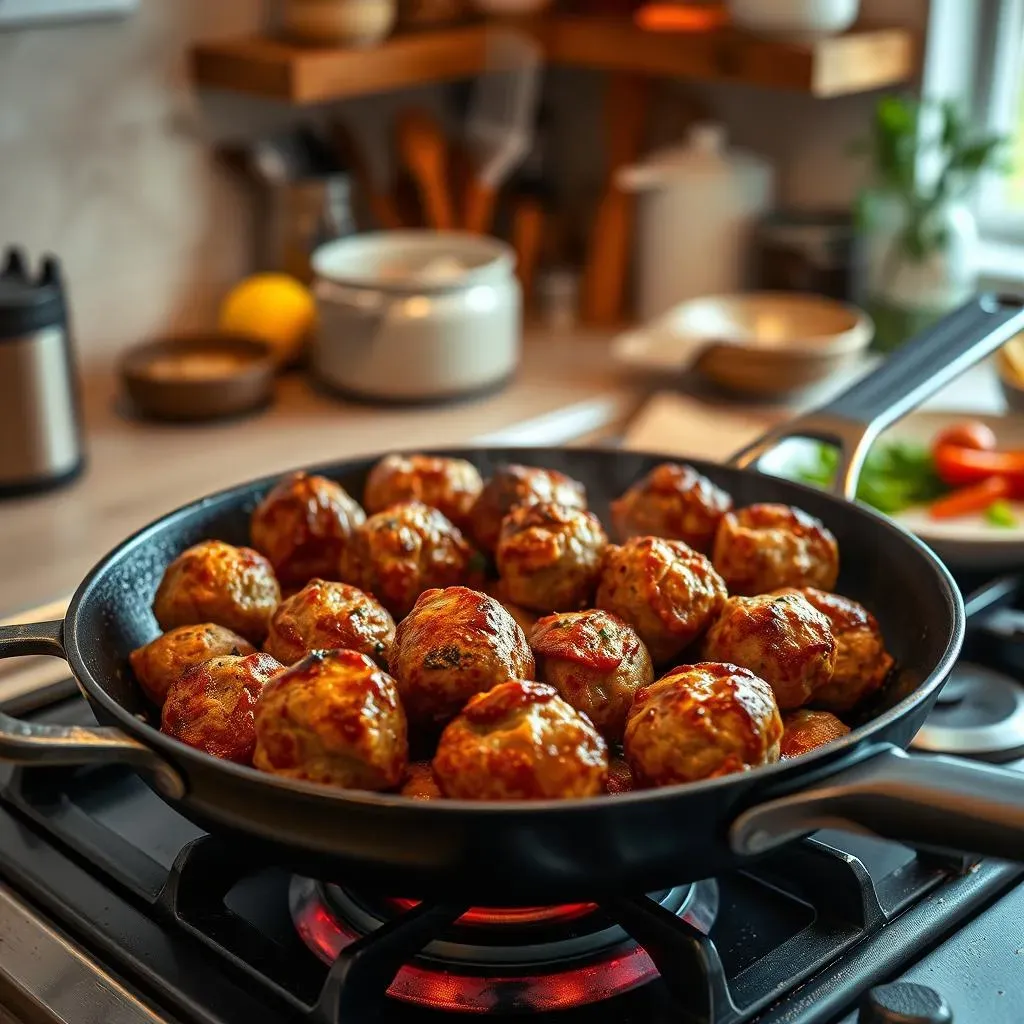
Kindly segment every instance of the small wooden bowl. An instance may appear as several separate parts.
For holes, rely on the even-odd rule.
[[[703,337],[705,347],[696,360],[696,369],[723,388],[754,397],[773,398],[803,391],[860,362],[874,335],[873,323],[863,311],[821,296],[800,293],[764,292],[696,299],[675,311],[679,328],[695,337]]]
[[[146,418],[176,422],[209,421],[253,412],[268,404],[272,398],[275,374],[274,357],[267,345],[252,337],[212,333],[169,337],[135,347],[126,354],[121,363],[121,373],[127,393],[135,409]]]

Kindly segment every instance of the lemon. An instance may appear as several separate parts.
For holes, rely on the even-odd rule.
[[[316,316],[315,300],[309,290],[301,283],[289,275],[277,273],[263,273],[244,279],[229,292],[221,305],[219,325],[224,332],[242,334],[262,340],[273,349],[278,365],[286,365],[297,357],[314,323]]]

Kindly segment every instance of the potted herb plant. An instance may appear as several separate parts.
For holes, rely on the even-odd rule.
[[[875,348],[888,352],[970,296],[975,291],[977,272],[977,226],[968,201],[983,172],[1004,169],[1004,136],[974,131],[954,103],[921,101],[904,96],[886,96],[876,105],[870,138],[857,148],[870,159],[872,182],[859,199],[858,217],[864,246],[866,303],[876,323]]]

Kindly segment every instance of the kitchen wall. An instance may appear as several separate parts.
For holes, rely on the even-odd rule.
[[[109,364],[126,345],[165,329],[208,324],[224,288],[246,271],[251,248],[249,196],[213,156],[207,141],[252,132],[290,119],[289,109],[222,95],[196,100],[186,83],[186,49],[191,40],[256,32],[265,15],[263,0],[144,0],[135,16],[123,21],[0,33],[0,244],[17,241],[35,253],[52,249],[65,261],[82,357],[88,364]],[[686,87],[728,125],[735,142],[763,152],[778,163],[781,199],[805,205],[848,201],[857,186],[857,170],[846,154],[847,141],[863,132],[874,97],[859,96],[821,102],[800,96],[725,86]],[[600,179],[598,105],[589,101],[600,87],[593,75],[554,75],[555,136],[563,141],[554,154],[568,174],[580,176],[573,194],[584,198]],[[411,99],[407,95],[375,98],[346,106],[345,114],[365,136],[374,136],[376,160],[384,159],[389,112]],[[928,0],[865,0],[865,13],[887,22],[901,21],[923,31]],[[439,105],[440,93],[421,91],[415,101]]]
[[[186,77],[186,45],[197,37],[255,32],[262,15],[262,0],[144,0],[130,19],[0,33],[0,244],[19,241],[34,254],[51,249],[64,259],[83,358],[92,361],[112,358],[127,345],[170,324],[202,324],[210,314],[224,285],[244,272],[248,224],[242,195],[192,129],[195,108]]]

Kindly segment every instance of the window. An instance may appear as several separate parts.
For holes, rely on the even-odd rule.
[[[979,34],[974,81],[974,105],[978,120],[990,130],[1006,134],[1012,139],[1007,153],[1013,170],[1007,175],[991,175],[978,194],[978,217],[983,234],[988,238],[1024,242],[1024,73],[1024,0],[996,0],[980,6],[984,15]]]

